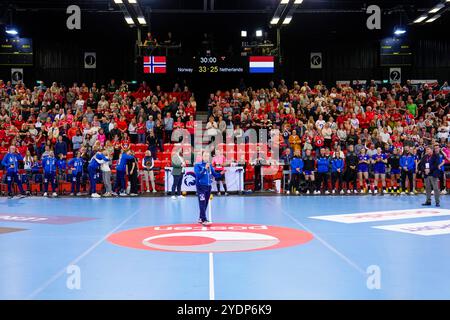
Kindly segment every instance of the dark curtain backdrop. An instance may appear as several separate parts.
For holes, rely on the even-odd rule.
[[[36,41],[35,46],[35,64],[33,68],[30,68],[31,75],[34,73],[35,80],[41,80],[63,82],[66,84],[70,84],[74,81],[91,83],[96,82],[103,83],[113,76],[117,79],[132,79],[135,75],[134,53],[131,43],[124,46],[115,45],[109,41],[93,43],[86,39],[78,43],[71,41],[58,40],[56,41],[48,40]],[[96,69],[84,69],[84,52],[96,52],[97,62]]]
[[[29,86],[37,80],[42,80],[48,83],[56,81],[69,85],[73,82],[106,83],[110,78],[141,81],[146,80],[152,85],[161,84],[169,91],[175,81],[182,84],[185,79],[192,89],[204,96],[208,93],[218,89],[227,89],[238,86],[240,79],[244,79],[247,85],[260,86],[266,85],[269,80],[283,77],[288,81],[308,81],[313,82],[320,80],[332,85],[336,80],[379,80],[388,79],[389,67],[379,67],[379,40],[391,32],[389,28],[384,29],[386,34],[369,32],[360,26],[365,24],[364,15],[355,20],[353,15],[348,17],[348,31],[329,28],[342,22],[342,16],[325,16],[322,20],[302,15],[297,16],[292,26],[282,31],[283,65],[278,69],[279,75],[238,75],[214,76],[208,75],[186,76],[167,75],[157,77],[143,76],[141,62],[136,63],[134,55],[136,34],[136,29],[130,28],[125,24],[122,13],[82,13],[82,31],[68,31],[65,26],[67,15],[56,12],[46,12],[44,16],[31,12],[20,12],[15,18],[15,23],[21,27],[21,36],[33,38],[34,48],[34,67],[24,67],[24,79]],[[251,32],[258,26],[263,25],[269,17],[260,16],[256,17],[222,16],[201,16],[202,25],[198,23],[199,18],[191,15],[154,15],[152,19],[152,31],[161,38],[170,30],[174,33],[175,38],[185,38],[182,54],[191,54],[188,48],[194,48],[200,41],[203,31],[216,32],[215,41],[219,47],[226,51],[228,44],[240,44],[239,31],[244,28]],[[424,33],[412,32],[410,34],[414,54],[412,67],[403,67],[403,80],[413,78],[446,80],[450,79],[450,40],[447,33],[442,29],[443,36],[431,33],[424,29]],[[97,69],[84,69],[84,51],[95,51],[97,55]],[[323,70],[314,70],[310,68],[310,52],[323,52]],[[10,79],[10,67],[0,67],[0,79]],[[275,39],[275,30],[268,30],[272,38]]]
[[[294,46],[286,48],[284,63],[282,70],[283,75],[289,79],[308,80],[314,81],[321,80],[332,82],[339,80],[351,80],[388,79],[389,67],[380,67],[379,58],[379,49],[380,45],[378,41],[373,41],[356,43],[348,41],[331,41],[319,43],[309,42],[296,48]],[[413,66],[402,66],[402,73],[403,79],[436,79],[441,81],[448,80],[450,72],[450,40],[413,40]],[[310,68],[310,52],[322,52],[323,68],[318,70]]]
[[[67,85],[76,82],[80,83],[85,82],[90,83],[95,82],[104,83],[113,77],[117,80],[124,79],[133,79],[136,75],[136,68],[134,55],[136,36],[136,30],[128,27],[123,19],[122,14],[111,13],[82,14],[81,25],[81,30],[67,30],[66,25],[66,15],[59,12],[47,12],[39,20],[35,20],[38,15],[30,13],[22,13],[17,16],[15,23],[20,27],[20,33],[22,37],[28,37],[33,39],[34,67],[24,67],[24,80],[29,85],[38,80],[44,80],[47,84],[53,81],[61,82]],[[84,52],[96,52],[97,60],[97,69],[84,69]],[[10,67],[0,67],[0,79],[10,79]]]

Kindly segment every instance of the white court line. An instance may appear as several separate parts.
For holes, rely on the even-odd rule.
[[[131,215],[124,220],[117,226],[93,245],[80,255],[71,262],[65,267],[55,274],[48,280],[42,285],[31,293],[26,299],[33,299],[39,294],[43,291],[55,281],[64,274],[65,274],[68,267],[76,264],[89,254],[110,236],[122,226],[137,214],[141,209],[138,209]]]
[[[209,251],[209,299],[211,300],[215,300],[215,295],[214,276],[214,260],[213,253]],[[208,219],[211,223],[212,221],[212,201],[210,198],[209,205],[209,215]]]
[[[366,271],[359,266],[354,262],[347,257],[342,253],[340,252],[330,244],[320,237],[310,229],[303,224],[290,214],[285,211],[286,210],[281,210],[281,212],[287,216],[302,228],[312,234],[314,237],[316,239],[323,245],[328,249],[334,253],[364,276],[364,277],[368,277]],[[268,201],[269,201],[272,205],[275,204],[268,200],[269,199],[264,199]]]

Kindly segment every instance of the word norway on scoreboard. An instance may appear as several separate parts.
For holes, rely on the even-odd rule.
[[[165,74],[167,70],[166,65],[166,57],[164,56],[145,56],[143,65],[144,67],[144,73],[147,74],[153,74],[151,73],[158,74]]]

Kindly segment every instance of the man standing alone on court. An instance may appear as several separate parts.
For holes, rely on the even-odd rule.
[[[194,165],[194,169],[196,180],[196,184],[197,194],[199,202],[199,218],[198,223],[205,225],[210,225],[211,223],[206,216],[206,212],[210,198],[211,193],[212,177],[213,176],[216,178],[221,176],[221,174],[216,172],[215,171],[210,162],[210,155],[208,151],[204,151],[202,155],[202,160]]]
[[[426,191],[426,202],[421,205],[426,206],[431,206],[431,192],[433,188],[436,207],[440,207],[440,195],[438,183],[439,169],[440,162],[439,157],[433,150],[430,146],[426,146],[426,153],[421,160],[419,164],[419,169],[423,173]]]

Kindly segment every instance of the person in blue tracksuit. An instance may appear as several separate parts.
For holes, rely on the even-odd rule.
[[[53,151],[50,151],[49,155],[44,158],[43,160],[44,182],[44,197],[48,195],[48,187],[49,183],[51,183],[53,194],[53,196],[57,196],[56,187],[57,187],[56,178],[56,161],[57,161],[54,155]]]
[[[320,153],[317,157],[317,176],[316,194],[320,194],[322,185],[323,183],[323,188],[326,194],[329,194],[328,187],[328,177],[330,169],[330,160],[329,156],[326,155],[325,150],[323,147],[320,151]]]
[[[58,181],[66,181],[67,177],[66,173],[67,167],[67,162],[65,156],[62,154],[58,154],[58,157],[56,161],[57,171],[58,169],[58,176],[57,174]]]
[[[403,154],[400,159],[401,176],[402,194],[403,194],[407,191],[406,184],[406,178],[408,178],[409,186],[409,193],[414,195],[413,191],[413,187],[414,185],[413,181],[414,177],[413,177],[416,167],[416,158],[411,152],[410,147],[406,146]]]
[[[295,194],[299,194],[300,183],[300,179],[303,171],[304,164],[300,154],[300,150],[296,150],[294,154],[294,156],[290,162],[291,172],[291,177],[288,191],[285,193],[289,194],[292,189],[295,188]]]
[[[78,151],[75,158],[73,158],[69,160],[68,165],[71,171],[71,194],[69,195],[75,195],[79,196],[81,195],[80,190],[81,180],[83,173],[83,169],[84,161],[81,157],[81,153]]]
[[[205,151],[202,155],[202,161],[195,164],[194,169],[196,180],[196,186],[200,212],[198,222],[204,225],[208,225],[212,224],[208,220],[206,216],[206,210],[208,206],[209,201],[211,192],[212,178],[213,176],[217,178],[221,176],[221,174],[216,172],[212,166],[210,162],[210,156],[209,152]]]
[[[110,160],[101,152],[99,150],[91,159],[88,166],[88,170],[90,183],[90,189],[91,197],[96,198],[102,197],[96,192],[96,181],[98,172],[100,167],[102,163],[107,162]]]
[[[343,177],[344,165],[344,159],[340,158],[338,153],[336,152],[335,152],[331,160],[331,177],[333,193],[340,192],[340,193],[344,193],[343,189],[342,188]],[[336,190],[336,182],[338,182],[338,187]]]
[[[127,162],[134,159],[134,157],[133,156],[128,154],[129,151],[125,151],[123,150],[120,156],[116,166],[116,179],[114,187],[114,191],[121,196],[126,196],[125,189],[126,191],[126,179],[125,181]]]
[[[23,161],[23,157],[18,153],[16,151],[16,146],[10,146],[10,150],[4,157],[1,162],[3,167],[6,169],[6,178],[8,189],[8,193],[9,197],[13,197],[12,185],[15,181],[19,189],[21,196],[25,196],[25,193],[23,189],[21,177],[18,173],[19,169],[19,161]]]
[[[42,164],[39,160],[37,155],[35,155],[31,169],[32,174],[34,183],[38,183],[41,184],[42,182],[42,173],[41,175]]]

